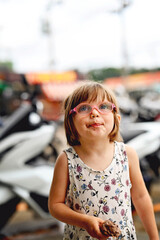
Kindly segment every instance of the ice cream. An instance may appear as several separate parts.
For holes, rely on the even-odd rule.
[[[118,226],[119,225],[117,225],[113,222],[110,220],[106,220],[102,225],[100,228],[102,233],[106,236],[109,237],[109,236],[117,238],[121,235],[121,231]]]

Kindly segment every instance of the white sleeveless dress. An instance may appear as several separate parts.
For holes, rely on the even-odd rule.
[[[93,169],[88,166],[80,159],[78,155],[75,151],[73,147],[71,147],[64,151],[67,155],[69,172],[69,187],[67,193],[66,200],[66,204],[72,209],[78,212],[102,218],[104,220],[110,219],[118,225],[121,230],[122,234],[118,239],[132,240],[136,240],[135,228],[133,223],[131,207],[130,192],[131,184],[129,174],[128,160],[124,146],[124,143],[114,141],[114,155],[113,159],[111,163],[106,169],[102,171],[98,171]],[[64,240],[90,240],[95,239],[90,236],[84,229],[66,224],[64,232]],[[111,237],[107,239],[109,240],[116,239]]]

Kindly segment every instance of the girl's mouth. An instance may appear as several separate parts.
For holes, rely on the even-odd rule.
[[[100,123],[94,123],[89,125],[87,126],[89,127],[93,127],[95,128],[101,126],[103,125]]]

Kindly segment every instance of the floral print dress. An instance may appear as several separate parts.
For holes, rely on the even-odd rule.
[[[106,169],[102,171],[98,171],[93,169],[88,166],[80,159],[78,155],[75,151],[73,147],[68,148],[65,152],[67,156],[68,161],[69,175],[69,185],[66,198],[66,204],[72,209],[76,211],[81,213],[90,215],[101,218],[105,220],[109,219],[117,224],[121,230],[122,234],[118,239],[124,240],[137,240],[136,235],[132,217],[131,205],[130,192],[131,184],[129,174],[128,160],[125,149],[124,143],[114,141],[114,155],[113,159],[111,163]],[[84,229],[66,224],[64,232],[64,240],[90,240],[94,239]],[[107,239],[109,240],[116,239],[111,237]]]

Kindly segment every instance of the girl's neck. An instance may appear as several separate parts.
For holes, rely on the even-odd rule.
[[[98,141],[100,140],[94,141],[96,140],[89,142],[85,142],[81,141],[81,145],[76,146],[74,147],[77,152],[84,152],[82,153],[90,155],[93,154],[97,154],[105,152],[106,149],[112,145],[112,143],[108,140],[110,139],[106,139],[106,141],[102,140],[104,141]]]
[[[113,160],[114,152],[114,143],[106,140],[105,142],[105,144],[103,140],[103,143],[98,141],[97,142],[96,144],[89,144],[87,141],[87,145],[85,142],[85,144],[81,143],[81,145],[73,147],[82,161],[88,166],[95,170],[101,171],[102,170],[106,169],[112,161]]]

